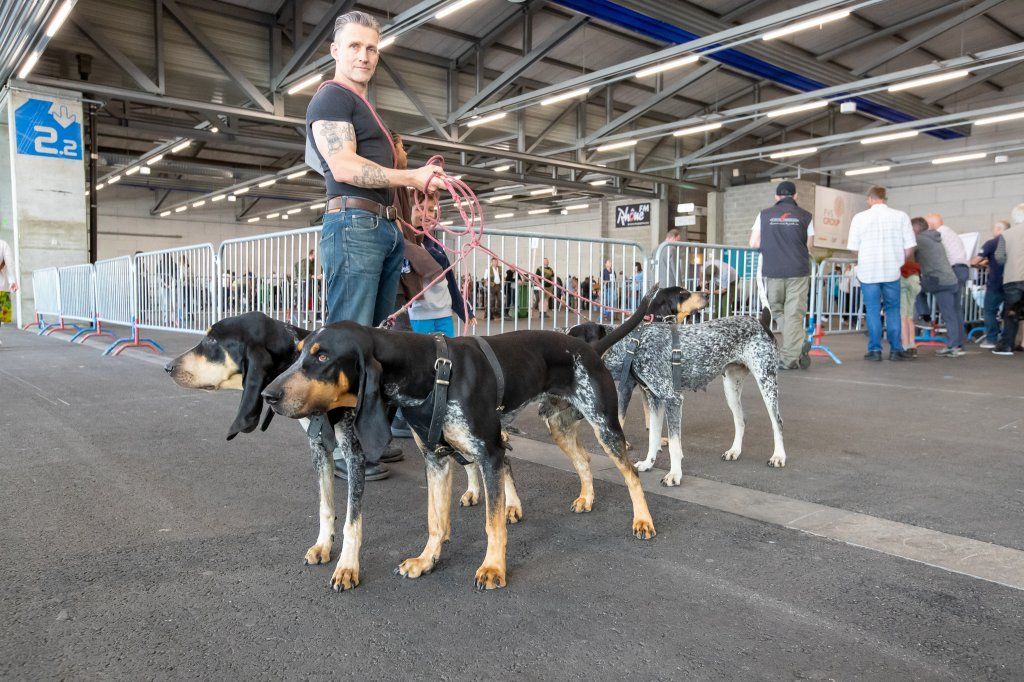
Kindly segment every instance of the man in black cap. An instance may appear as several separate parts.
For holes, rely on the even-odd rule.
[[[750,246],[759,249],[767,299],[773,318],[782,321],[783,338],[780,369],[808,368],[810,346],[804,326],[804,319],[807,312],[809,299],[810,253],[814,234],[811,214],[797,205],[795,184],[784,180],[776,188],[775,205],[760,212],[752,227]]]

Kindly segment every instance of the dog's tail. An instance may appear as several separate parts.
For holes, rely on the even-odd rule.
[[[758,320],[764,330],[774,343],[777,343],[775,336],[771,328],[772,316],[769,307],[763,307],[758,317]]]
[[[642,322],[648,311],[651,302],[659,288],[656,283],[647,293],[638,304],[634,313],[622,324],[611,331],[603,338],[593,343],[592,346],[599,355],[603,354],[632,331]]]

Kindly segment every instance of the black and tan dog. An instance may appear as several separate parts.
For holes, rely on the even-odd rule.
[[[631,319],[593,346],[567,335],[544,331],[521,331],[487,337],[506,381],[500,405],[498,397],[498,380],[479,344],[471,337],[450,339],[451,379],[442,425],[444,443],[476,462],[483,477],[486,509],[487,553],[474,578],[479,589],[493,589],[506,585],[506,529],[505,482],[509,476],[502,427],[529,403],[548,397],[561,398],[591,424],[599,442],[623,474],[633,503],[632,533],[643,540],[656,535],[638,477],[626,457],[625,440],[617,418],[614,380],[601,363],[600,354],[637,326],[650,301],[648,297]],[[348,501],[341,555],[331,581],[335,589],[347,589],[359,583],[359,549],[362,538],[361,496],[364,464],[361,453],[350,445],[356,438],[367,451],[384,447],[390,432],[384,402],[397,402],[411,425],[427,464],[428,500],[428,540],[421,555],[402,561],[397,572],[412,579],[432,570],[450,533],[451,469],[443,449],[431,452],[423,448],[431,418],[437,366],[435,340],[430,336],[369,328],[345,321],[316,331],[302,342],[297,361],[263,391],[263,398],[281,415],[299,419],[355,404],[351,425],[354,436],[339,438],[339,445],[346,456],[349,474]],[[579,451],[566,451],[572,460],[579,456]],[[564,442],[554,428],[556,444]]]

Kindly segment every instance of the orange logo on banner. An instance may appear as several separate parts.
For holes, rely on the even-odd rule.
[[[834,201],[832,209],[826,209],[823,221],[826,225],[837,226],[841,225],[844,211],[845,209],[845,202],[842,196],[837,196]]]

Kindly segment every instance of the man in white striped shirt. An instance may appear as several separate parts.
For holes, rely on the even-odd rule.
[[[857,278],[860,282],[866,313],[869,338],[866,360],[882,361],[881,322],[881,308],[884,301],[886,330],[890,351],[889,360],[905,360],[913,357],[904,351],[901,340],[900,297],[900,269],[917,244],[909,216],[904,212],[889,208],[886,204],[887,194],[885,188],[876,186],[869,190],[867,200],[869,208],[852,217],[847,249],[858,252]]]

